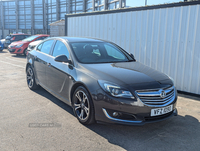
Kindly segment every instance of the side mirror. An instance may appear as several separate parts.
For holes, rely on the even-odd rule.
[[[131,52],[130,55],[131,57],[135,62],[136,60],[133,54]]]
[[[67,56],[65,55],[61,55],[57,56],[54,60],[57,62],[62,62],[71,64],[71,60],[68,60]]]

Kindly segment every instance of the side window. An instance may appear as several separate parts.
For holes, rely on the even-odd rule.
[[[43,40],[47,37],[41,37],[36,40],[36,41],[41,40]]]
[[[18,40],[22,40],[25,39],[24,35],[19,35],[18,38]]]
[[[40,44],[37,48],[38,51],[42,51],[41,50],[43,44],[44,43]]]
[[[55,57],[59,55],[66,55],[69,59],[69,53],[67,48],[63,42],[59,41],[57,41],[55,47],[54,46],[53,56]]]
[[[108,56],[118,59],[122,60],[126,59],[125,55],[118,49],[113,46],[109,44],[105,44],[105,48],[107,52]]]
[[[49,54],[50,51],[53,43],[55,41],[53,40],[48,40],[50,41],[46,41],[44,42],[40,51],[44,53]]]

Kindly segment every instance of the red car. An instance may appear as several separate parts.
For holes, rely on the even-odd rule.
[[[32,41],[42,40],[46,38],[47,37],[49,37],[49,35],[34,35],[29,37],[25,39],[24,39],[21,41],[14,42],[9,45],[8,48],[9,52],[12,54],[24,54],[26,57],[27,51],[27,50],[29,43],[34,42]]]

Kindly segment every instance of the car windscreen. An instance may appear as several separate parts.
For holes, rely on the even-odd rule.
[[[70,43],[71,46],[75,55],[79,62],[88,64],[89,63],[107,63],[122,62],[126,62],[133,61],[133,59],[123,50],[119,47],[117,47],[117,46],[107,42],[73,42],[75,43]]]
[[[11,35],[7,35],[5,39],[8,40],[12,39],[11,38]]]
[[[40,36],[31,36],[29,37],[24,39],[21,41],[25,41],[29,42],[33,40],[38,37]]]

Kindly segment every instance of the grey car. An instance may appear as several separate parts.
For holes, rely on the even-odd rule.
[[[72,107],[75,115],[81,124],[91,124],[95,122],[101,122],[134,125],[141,125],[147,123],[161,121],[177,114],[176,104],[177,100],[177,92],[172,79],[166,75],[155,70],[136,61],[133,55],[128,53],[117,45],[107,41],[95,39],[72,37],[56,37],[45,40],[41,43],[32,51],[28,53],[26,69],[28,87],[32,90],[36,89],[40,86],[58,98]]]

